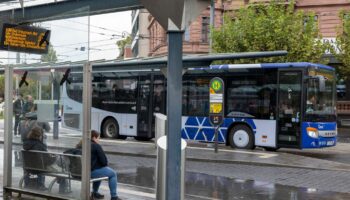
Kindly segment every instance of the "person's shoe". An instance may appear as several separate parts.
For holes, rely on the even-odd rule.
[[[95,194],[93,191],[92,196],[94,199],[104,199],[104,195],[101,194],[97,192]]]
[[[117,196],[118,197],[111,197],[111,200],[123,200]]]

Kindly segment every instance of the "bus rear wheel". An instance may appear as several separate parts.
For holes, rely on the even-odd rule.
[[[115,138],[120,139],[126,139],[126,136],[120,136],[119,133],[119,128],[118,124],[115,119],[109,118],[103,123],[102,130],[102,135],[104,138],[111,139]]]
[[[230,145],[232,148],[245,149],[254,149],[255,145],[254,144],[254,136],[251,129],[248,127],[244,125],[238,125],[231,129],[231,130],[229,134],[229,141]]]

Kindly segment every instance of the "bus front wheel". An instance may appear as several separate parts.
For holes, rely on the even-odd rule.
[[[253,149],[254,147],[254,136],[251,129],[248,127],[244,125],[238,125],[231,129],[231,130],[229,134],[229,141],[230,145],[232,148],[247,149]]]
[[[124,136],[120,136],[119,133],[119,128],[118,124],[115,119],[109,118],[103,123],[102,134],[104,138],[110,139],[114,138],[123,139],[127,138]]]

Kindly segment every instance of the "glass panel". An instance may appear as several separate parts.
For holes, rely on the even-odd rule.
[[[259,72],[250,71],[249,73],[243,72],[237,72],[236,74],[237,76],[227,78],[227,96],[226,111],[228,117],[254,117],[260,119],[275,119],[276,115],[275,113],[276,105],[276,92],[277,74],[276,70],[265,69],[267,70],[259,70]]]
[[[278,138],[280,142],[280,144],[297,145],[299,144],[300,130],[300,119],[301,97],[301,72],[280,72],[279,79],[279,122],[278,120],[279,126],[279,134]]]
[[[326,121],[331,120],[331,121],[335,119],[335,95],[334,97],[335,92],[334,90],[335,79],[333,71],[321,70],[322,69],[314,71],[310,71],[310,75],[311,77],[308,82],[307,92],[306,107],[305,114],[306,112],[306,120],[315,121]]]
[[[72,68],[69,64],[61,64],[65,61],[74,62],[80,61],[81,65],[88,60],[88,30],[89,17],[75,18],[41,22],[29,25],[50,30],[50,34],[43,33],[37,41],[31,37],[37,46],[48,45],[48,53],[40,55],[34,54],[13,52],[17,48],[9,48],[8,64],[14,64],[14,115],[13,160],[12,187],[18,187],[38,193],[79,199],[81,191],[81,160],[80,151],[66,151],[73,149],[81,141],[82,115],[82,104],[67,97],[66,89],[70,82],[69,68],[72,72],[83,69]],[[82,77],[79,86],[75,92],[75,99],[82,99]],[[77,13],[88,13],[89,8],[82,8],[71,12]],[[73,28],[68,25],[70,20],[80,23]],[[23,30],[24,26],[15,26],[19,30]],[[77,129],[68,129],[66,124]],[[65,18],[65,14],[61,14],[60,18]],[[77,42],[81,46],[74,46]],[[75,108],[70,110],[66,108]]]
[[[184,77],[183,86],[183,103],[182,107],[183,113],[184,115],[193,116],[208,116],[209,112],[209,86],[210,78],[206,77]]]

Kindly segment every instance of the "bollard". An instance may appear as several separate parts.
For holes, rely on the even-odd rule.
[[[159,200],[166,200],[165,196],[166,190],[166,160],[167,140],[167,136],[161,136],[157,141],[157,158],[156,177],[156,199]],[[185,179],[185,164],[186,156],[185,152],[187,144],[187,142],[183,139],[181,139],[181,184],[180,188],[181,192],[181,199],[179,200],[184,200],[184,196],[185,192],[184,193]]]
[[[167,125],[166,124],[167,116],[161,113],[154,113],[155,119],[155,140],[154,138],[155,143],[155,147],[157,147],[157,140],[162,136],[166,135],[166,129]]]

